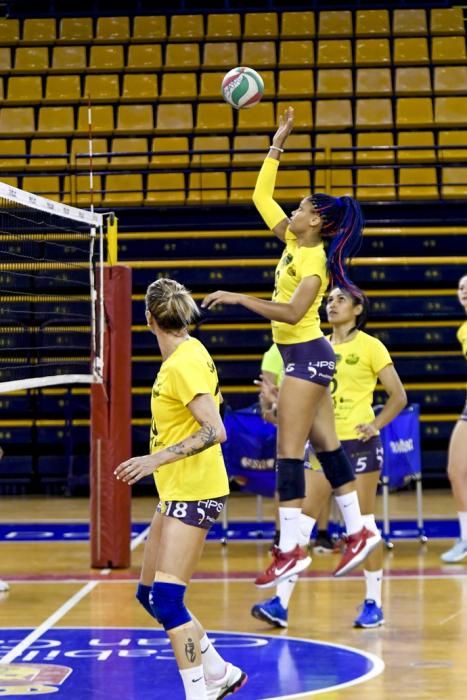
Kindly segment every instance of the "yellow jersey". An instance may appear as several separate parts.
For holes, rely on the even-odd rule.
[[[372,407],[373,396],[379,372],[385,367],[393,363],[388,351],[382,342],[376,338],[362,331],[358,331],[350,341],[332,345],[336,355],[336,372],[331,383],[331,390],[334,406],[337,434],[340,440],[355,439],[361,437],[355,429],[356,425],[373,421],[375,416]]]
[[[319,308],[328,285],[329,280],[326,265],[326,255],[322,242],[314,247],[298,246],[296,236],[287,228],[285,239],[286,246],[275,271],[275,286],[272,301],[279,303],[288,303],[302,280],[310,276],[318,276],[322,282],[319,291],[313,303],[299,322],[294,325],[276,321],[271,322],[274,342],[282,344],[294,344],[316,339],[323,335],[320,326]]]
[[[162,363],[152,390],[151,403],[152,420],[150,438],[150,453],[156,453],[187,438],[199,430],[200,426],[187,406],[197,395],[212,394],[218,408],[220,403],[220,393],[217,372],[213,360],[203,345],[195,338],[188,338]],[[220,445],[216,444],[197,454],[182,458],[175,462],[160,467],[154,475],[156,486],[161,500],[194,501],[224,496],[229,493],[228,479]]]
[[[272,344],[270,348],[264,353],[260,370],[269,372],[276,375],[277,379],[276,385],[279,386],[283,380],[284,370],[284,365],[282,357],[276,344]]]
[[[461,344],[463,353],[467,360],[467,319],[459,328],[457,332],[457,338],[460,343]]]

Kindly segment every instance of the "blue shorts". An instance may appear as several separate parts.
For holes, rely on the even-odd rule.
[[[284,376],[291,376],[327,387],[331,382],[335,371],[336,363],[334,351],[331,345],[323,336],[316,339],[300,343],[288,344],[277,344],[284,363]]]
[[[356,439],[345,440],[341,441],[342,447],[350,459],[355,477],[359,474],[375,472],[381,470],[383,465],[384,451],[380,436],[378,435],[371,438],[366,442]],[[307,444],[305,455],[305,468],[317,470],[322,470],[318,460],[315,455],[309,442]]]
[[[227,495],[221,497],[195,501],[169,501],[161,500],[158,505],[156,511],[162,515],[175,518],[188,525],[208,530],[216,522],[223,510],[227,500]]]

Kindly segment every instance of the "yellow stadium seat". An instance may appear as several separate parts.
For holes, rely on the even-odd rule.
[[[200,55],[199,44],[193,43],[175,43],[166,45],[165,70],[185,70],[189,69],[193,70],[199,68],[200,64]]]
[[[150,206],[154,205],[175,204],[181,204],[185,202],[185,178],[183,173],[151,173],[148,177],[145,204]]]
[[[249,132],[253,133],[258,132],[271,131],[275,126],[276,122],[274,114],[273,102],[261,102],[252,109],[240,110],[238,116],[237,132]]]
[[[20,39],[20,34],[19,19],[0,19],[0,45],[5,46],[18,44]]]
[[[86,46],[58,46],[53,49],[52,68],[53,71],[74,73],[86,71]]]
[[[384,38],[371,38],[369,39],[357,39],[355,42],[355,64],[358,66],[374,66],[379,67],[382,65],[389,65],[391,62],[390,48],[388,39]]]
[[[353,162],[352,139],[351,134],[345,133],[320,133],[316,135],[315,148],[321,150],[315,152],[315,163],[344,163]],[[349,149],[347,150],[335,150],[337,149]]]
[[[378,36],[388,36],[390,33],[390,27],[389,14],[388,10],[382,9],[384,10],[358,10],[356,13],[355,37]]]
[[[467,66],[439,66],[434,68],[434,91],[436,94],[455,95],[465,94],[467,91]]]
[[[386,163],[395,161],[395,151],[390,149],[386,150],[382,147],[389,147],[394,146],[394,140],[392,132],[362,132],[357,135],[357,147],[360,149],[367,148],[371,150],[360,150],[356,152],[356,163],[360,164],[371,163]]]
[[[123,45],[95,45],[91,47],[90,54],[90,58],[88,70],[95,72],[105,72],[122,70],[124,66],[124,62]]]
[[[308,40],[298,40],[294,41],[280,41],[279,60],[279,66],[282,68],[300,68],[313,65],[314,61],[314,57],[313,42]]]
[[[157,76],[152,73],[147,74],[135,73],[124,74],[123,81],[123,89],[121,97],[121,102],[142,102],[148,100],[155,100],[158,95],[158,89]]]
[[[23,139],[6,139],[0,141],[0,167],[4,170],[18,169],[23,170],[26,165],[26,141]],[[3,175],[1,179],[3,180]]]
[[[430,69],[427,67],[402,67],[396,69],[396,79],[395,83],[396,87],[396,93],[399,95],[418,95],[431,94],[431,84]]]
[[[137,44],[135,45],[130,45],[128,52],[127,71],[144,72],[155,70],[159,70],[162,66],[162,59],[161,44]]]
[[[320,169],[315,171],[314,184],[314,190],[324,192],[333,196],[354,196],[353,187],[353,179],[352,170],[339,170],[330,168],[324,170]]]
[[[175,104],[160,104],[157,109],[156,131],[160,133],[174,132],[179,133],[185,133],[193,131],[193,109],[191,104],[181,103]]]
[[[352,108],[351,101],[346,99],[340,100],[317,100],[316,105],[316,128],[332,130],[349,128],[353,125],[352,114]]]
[[[91,203],[95,206],[100,206],[102,203],[103,192],[102,177],[99,175],[93,175],[93,188],[91,193],[89,174],[77,175],[73,174],[64,178],[64,188],[63,203],[81,207],[88,207]]]
[[[376,169],[360,168],[357,172],[357,193],[356,195],[359,200],[376,200],[383,201],[392,200],[396,199],[395,176],[393,168]]]
[[[458,35],[464,34],[465,30],[463,10],[461,6],[458,6],[450,8],[431,9],[431,13],[430,32],[432,36],[441,35],[449,35],[453,34]]]
[[[355,126],[360,129],[364,129],[369,128],[373,129],[386,128],[392,128],[393,124],[392,104],[389,98],[370,98],[366,99],[357,99]]]
[[[7,185],[18,188],[20,186],[18,177],[10,176],[2,176],[2,182]],[[4,206],[8,206],[5,203]]]
[[[149,163],[148,146],[148,142],[147,138],[141,137],[132,137],[124,138],[116,138],[112,139],[110,149],[112,153],[110,160],[110,167],[120,169],[147,168]],[[130,153],[133,155],[118,155],[124,153]]]
[[[209,13],[207,19],[207,25],[206,40],[210,41],[239,40],[241,36],[241,31],[240,16],[238,13],[222,14]]]
[[[171,20],[169,41],[201,41],[204,37],[204,18],[202,14],[194,14],[190,15],[172,15]]]
[[[232,131],[233,127],[233,110],[227,103],[201,103],[197,105],[195,132],[200,132],[227,133]],[[240,113],[246,113],[254,111],[259,121],[261,121],[261,116],[262,110],[257,111],[262,106],[262,102],[252,110],[240,110]]]
[[[320,67],[324,67],[347,66],[352,64],[352,50],[351,41],[346,39],[332,39],[328,40],[322,40],[318,41],[317,60],[317,65]]]
[[[433,148],[434,144],[434,135],[432,131],[399,131],[397,135],[397,144],[399,147],[404,146],[410,147],[407,150],[401,149],[397,151],[397,157],[400,162],[431,162],[436,160],[435,152]],[[425,146],[432,147],[425,150],[411,150],[411,146]]]
[[[162,89],[160,99],[168,101],[175,101],[195,100],[198,94],[197,85],[197,78],[196,73],[165,73],[162,77]]]
[[[132,104],[130,105],[119,105],[118,110],[116,133],[128,133],[149,134],[153,132],[154,128],[154,121],[153,106],[150,104]]]
[[[30,136],[35,132],[34,119],[34,109],[31,107],[20,107],[16,108],[1,108],[0,113],[0,134],[5,135],[16,134],[14,135]]]
[[[319,11],[319,29],[318,33],[320,37],[326,37],[330,36],[339,37],[350,37],[353,35],[352,20],[352,12],[345,10],[341,10],[337,11]]]
[[[29,170],[62,170],[68,166],[68,152],[66,138],[49,139],[45,139],[32,139],[30,149],[30,156],[35,156],[29,159]]]
[[[269,149],[270,139],[267,135],[239,135],[234,137],[232,163],[233,166],[260,166],[264,160],[265,156]],[[245,153],[239,151],[249,151]],[[291,139],[292,135],[288,137]]]
[[[305,197],[311,195],[311,189],[310,170],[279,170],[277,175],[274,196],[280,202],[292,202],[298,204]]]
[[[312,166],[311,136],[308,134],[296,134],[292,133],[287,140],[287,149],[282,156],[281,161],[287,165],[291,165]]]
[[[425,9],[394,9],[393,14],[393,36],[400,36],[407,35],[416,36],[422,36],[427,34],[427,22]]]
[[[294,131],[307,131],[311,129],[313,124],[312,111],[312,102],[309,100],[301,100],[299,101],[287,100],[285,101],[278,101],[276,105],[276,117],[273,128],[274,130],[279,120],[279,116],[284,114],[290,105],[294,110]],[[241,110],[242,112],[246,110]]]
[[[152,141],[151,149],[153,153],[150,163],[152,167],[189,167],[189,160],[188,149],[189,151],[188,137],[184,136],[178,137],[155,137]]]
[[[317,95],[320,97],[328,97],[351,96],[353,93],[352,70],[348,69],[329,69],[325,70],[319,70],[318,74]]]
[[[465,126],[467,123],[467,97],[435,97],[435,122],[437,126]]]
[[[411,98],[398,98],[396,106],[396,124],[398,128],[403,127],[428,127],[433,126],[433,106],[431,98]]]
[[[99,102],[111,102],[118,101],[119,97],[119,76],[115,74],[102,74],[100,75],[87,75],[85,80],[83,96],[86,100],[90,97],[92,105]]]
[[[278,37],[278,17],[277,13],[271,12],[260,12],[256,13],[246,13],[244,16],[244,30],[243,39],[266,39],[270,38],[274,39]]]
[[[22,185],[23,189],[27,191],[56,201],[60,201],[60,178],[57,176],[24,176]]]
[[[203,55],[203,68],[210,69],[223,68],[227,71],[229,69],[238,65],[238,51],[237,44],[232,42],[223,42],[221,43],[207,42],[204,44]]]
[[[388,68],[357,68],[356,87],[356,95],[360,97],[368,97],[386,95],[392,95],[392,85],[391,70]]]
[[[195,152],[192,156],[192,165],[202,165],[211,167],[213,166],[226,167],[230,167],[230,148],[228,136],[196,136],[193,140],[192,150]],[[225,151],[222,153],[196,153],[199,151]]]
[[[257,172],[245,171],[233,171],[231,174],[229,201],[237,203],[250,202],[251,204],[252,197],[256,182],[257,176]]]
[[[314,95],[313,78],[313,70],[284,70],[279,71],[278,88],[277,95],[281,98],[297,98],[306,97],[310,98]]]
[[[7,100],[9,104],[32,104],[40,102],[42,99],[42,79],[38,76],[27,76],[22,77],[10,77],[8,84]]]
[[[74,138],[72,141],[70,153],[72,163],[78,167],[88,170],[90,157],[89,154],[89,142],[88,138]],[[107,139],[103,138],[93,138],[92,141],[93,165],[96,167],[104,167],[108,164],[108,159],[107,155],[96,155],[107,153],[108,151]]]
[[[281,38],[305,38],[315,36],[315,20],[314,13],[310,11],[296,12],[284,11],[286,12],[282,12],[281,25]]]
[[[10,72],[12,66],[11,55],[11,49],[8,47],[0,47],[0,72],[3,74]]]
[[[225,172],[192,172],[189,176],[189,187],[188,202],[192,204],[226,204],[228,196],[227,185],[227,176]]]
[[[35,73],[42,73],[47,72],[49,66],[48,47],[44,46],[35,46],[27,47],[19,46],[15,52],[15,71],[18,73],[24,73],[28,74]]]
[[[97,43],[101,43],[105,44],[110,43],[118,43],[122,44],[128,42],[130,38],[130,24],[129,17],[121,16],[117,17],[112,16],[108,17],[98,17],[97,22],[95,41]]]
[[[425,64],[429,63],[428,40],[422,37],[423,38],[399,38],[394,40],[394,65],[412,65]]]
[[[219,100],[221,93],[221,86],[223,78],[225,74],[224,72],[205,72],[201,74],[199,97],[200,100],[212,100],[214,99]]]
[[[0,102],[1,102],[5,99],[4,86],[4,82],[2,77],[0,75]],[[6,84],[6,81],[5,82]]]
[[[114,122],[113,105],[94,105],[92,108],[92,132],[101,136],[105,134],[109,134],[113,132],[114,128]],[[79,107],[76,134],[79,135],[87,135],[89,131],[88,118],[88,107],[83,105]]]
[[[158,16],[137,16],[134,18],[133,27],[132,41],[142,43],[161,42],[166,40],[167,36],[167,24],[166,17],[162,15]]]
[[[275,43],[270,41],[252,42],[244,41],[242,45],[241,60],[241,64],[245,66],[255,66],[255,68],[268,67],[273,69],[276,65],[276,50]]]
[[[69,106],[53,106],[48,107],[41,107],[39,110],[37,134],[45,136],[49,134],[60,135],[71,135],[74,131],[74,114],[73,107]]]
[[[143,204],[144,199],[143,178],[141,174],[108,174],[105,179],[105,190],[102,202],[104,206],[133,206]]]
[[[81,87],[80,76],[76,75],[52,75],[47,78],[45,102],[50,103],[62,104],[79,102],[81,97]]]
[[[467,194],[467,168],[463,167],[444,167],[442,170],[442,177],[441,196],[444,198],[453,198],[466,200]]]
[[[77,17],[73,18],[62,18],[60,21],[60,32],[58,40],[58,43],[90,43],[93,39],[93,20],[89,17]]]
[[[40,19],[25,19],[23,23],[23,31],[22,44],[39,44],[43,45],[56,43],[56,21],[52,18],[42,18]]]
[[[434,168],[401,168],[399,171],[399,199],[425,199],[438,198],[438,189],[436,173],[436,169]]]
[[[435,64],[462,64],[467,62],[466,48],[464,36],[449,36],[447,37],[433,37],[431,47],[432,62]]]
[[[467,159],[467,131],[453,129],[446,131],[439,131],[438,136],[438,146],[448,146],[451,148],[443,148],[438,151],[438,158],[442,161],[459,161]],[[460,147],[464,146],[463,149]]]

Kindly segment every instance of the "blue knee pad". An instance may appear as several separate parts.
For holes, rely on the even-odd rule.
[[[341,446],[337,450],[324,452],[317,452],[316,456],[321,464],[324,474],[334,490],[346,484],[355,480],[353,468],[349,458]]]
[[[151,586],[147,586],[139,582],[136,594],[136,598],[138,601],[150,615],[154,618],[155,616],[152,610],[149,600],[150,595],[151,591]]]
[[[304,464],[303,460],[297,459],[285,459],[281,458],[276,461],[277,483],[277,490],[279,494],[280,501],[283,502],[299,499],[303,499],[305,495],[305,481]]]
[[[153,585],[149,597],[149,602],[153,615],[163,626],[166,631],[170,630],[191,621],[191,617],[184,603],[184,597],[186,586],[182,584],[176,584],[165,582],[156,581]]]

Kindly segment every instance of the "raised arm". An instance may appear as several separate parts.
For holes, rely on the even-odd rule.
[[[259,172],[253,196],[253,202],[266,224],[280,239],[284,241],[286,231],[289,221],[286,214],[273,197],[277,172],[280,158],[285,142],[293,127],[294,110],[290,106],[279,120],[279,126],[273,138],[269,152]]]

